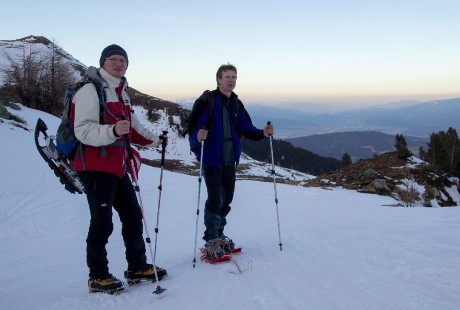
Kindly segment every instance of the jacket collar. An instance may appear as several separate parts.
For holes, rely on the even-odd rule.
[[[125,77],[119,78],[115,77],[111,75],[105,70],[101,67],[99,70],[101,75],[104,79],[106,83],[109,88],[115,88],[119,87],[123,82],[124,84],[124,88],[126,88],[128,84],[127,85],[127,81]]]
[[[238,96],[238,95],[232,91],[231,95],[229,96],[231,97],[228,97],[219,90],[219,88],[216,88],[216,92],[222,99],[226,99],[229,98],[230,100],[234,100],[239,97]]]

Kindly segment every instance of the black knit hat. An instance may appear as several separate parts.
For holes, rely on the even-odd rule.
[[[128,63],[128,56],[126,52],[123,48],[118,45],[114,44],[108,46],[102,51],[100,59],[100,67],[103,67],[105,60],[109,57],[113,55],[120,55],[124,57],[127,61]]]

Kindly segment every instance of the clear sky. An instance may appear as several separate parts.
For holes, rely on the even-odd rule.
[[[313,102],[352,104],[374,104],[406,99],[440,99],[460,96],[460,0],[347,0],[309,0],[259,1],[244,0],[222,1],[199,0],[63,1],[11,0],[1,4],[0,40],[12,40],[31,35],[40,35],[53,39],[64,49],[86,65],[97,65],[102,49],[112,43],[120,44],[127,52],[130,60],[127,75],[130,85],[148,94],[165,99],[196,98],[205,90],[215,88],[215,72],[221,64],[229,62],[238,67],[238,78],[236,92],[244,102],[263,101],[303,100]]]

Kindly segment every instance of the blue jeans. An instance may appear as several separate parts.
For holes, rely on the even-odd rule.
[[[226,218],[231,209],[230,205],[233,199],[235,187],[236,173],[236,166],[230,166],[219,167],[209,166],[203,166],[204,170],[203,173],[207,189],[208,197],[205,204],[204,217],[204,223],[206,228],[203,239],[206,241],[222,236],[224,228],[227,223]]]

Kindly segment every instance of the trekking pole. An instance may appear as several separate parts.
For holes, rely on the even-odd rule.
[[[145,214],[141,196],[140,193],[140,189],[137,178],[135,165],[134,160],[134,156],[131,149],[131,146],[128,134],[124,135],[125,138],[127,151],[130,162],[133,180],[135,184],[134,188],[137,196],[138,201],[140,205],[142,213],[142,217],[146,234],[146,242],[148,243],[151,257],[153,262],[153,265],[156,281],[157,284],[159,281],[155,264],[155,259],[152,250],[150,235],[149,234],[147,222],[145,218]],[[167,289],[162,288],[158,285],[153,293],[158,295],[164,292]],[[164,156],[164,146],[163,148],[162,156]],[[165,141],[162,142],[165,144]]]
[[[203,161],[204,153],[203,155],[204,145],[204,140],[201,140],[201,148],[200,167],[198,183],[198,195],[197,210],[196,215],[197,213],[196,222],[195,238],[194,255],[193,264],[193,268],[195,268],[196,260],[197,237],[198,231],[198,226],[199,216],[200,210],[199,212],[200,204],[200,197],[202,178],[202,171]]]
[[[272,144],[273,136],[274,135],[270,134],[270,148],[271,152],[272,168],[271,172],[273,177],[274,188],[275,198],[276,209],[277,217],[278,229],[279,241],[280,251],[282,251],[282,246],[280,228],[279,214],[278,207],[277,189],[276,186],[276,179],[274,165],[273,145]],[[267,125],[269,125],[272,123],[269,121],[268,120]]]
[[[156,264],[155,266],[156,259],[157,245],[159,221],[160,208],[162,191],[162,183],[164,167],[165,155],[165,150],[167,141],[164,137],[165,136],[166,136],[168,132],[167,131],[163,131],[163,136],[162,134],[163,139],[162,143],[161,160],[160,181],[158,188],[159,189],[159,193],[157,209],[157,214],[155,232],[154,254],[153,255],[153,264],[155,271],[156,280],[158,283],[158,277],[156,273]],[[162,292],[156,293],[159,287],[157,287],[157,289],[152,293],[159,294]]]

